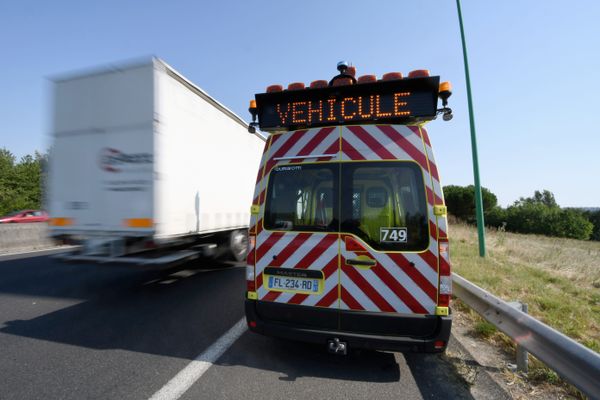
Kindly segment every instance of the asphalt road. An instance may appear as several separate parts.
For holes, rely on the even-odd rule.
[[[0,260],[0,399],[148,399],[216,341],[243,317],[244,267],[240,264],[222,264],[204,261],[165,271],[152,271],[106,265],[67,264],[45,256]],[[323,347],[263,337],[246,331],[183,395],[182,399],[429,399],[472,398],[468,389],[455,374],[451,366],[441,356],[367,351],[354,351],[346,357],[329,355]]]

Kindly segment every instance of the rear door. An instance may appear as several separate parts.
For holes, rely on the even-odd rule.
[[[263,177],[259,182],[261,194],[258,199],[263,219],[257,222],[256,253],[256,289],[259,302],[256,310],[266,318],[303,324],[337,328],[337,318],[329,318],[326,313],[321,321],[292,311],[285,313],[275,312],[270,316],[271,304],[290,304],[316,307],[338,313],[339,206],[339,128],[328,127],[293,132],[271,136]],[[293,287],[296,281],[288,278],[299,278],[318,281],[318,286]]]
[[[436,234],[430,230],[430,206],[428,201],[429,181],[428,166],[423,143],[417,129],[403,126],[374,125],[370,126],[351,126],[342,128],[341,206],[340,309],[345,310],[363,311],[367,313],[348,313],[341,321],[342,329],[355,330],[364,329],[363,317],[376,313],[403,314],[409,316],[434,314],[437,300],[438,275]],[[410,333],[411,328],[383,324],[378,327],[370,326],[380,333],[426,334],[421,327]]]

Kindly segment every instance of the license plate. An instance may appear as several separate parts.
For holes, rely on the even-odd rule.
[[[289,291],[299,293],[305,293],[310,294],[319,292],[319,279],[311,279],[280,276],[269,276],[267,288],[271,290],[282,291]]]

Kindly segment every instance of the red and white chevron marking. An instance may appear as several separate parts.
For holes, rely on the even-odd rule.
[[[256,253],[257,292],[259,300],[268,301],[276,301],[282,303],[299,304],[313,306],[338,308],[338,267],[339,243],[338,234],[289,232],[289,233],[262,231],[257,238],[258,247]],[[306,269],[322,271],[325,279],[324,289],[321,294],[296,294],[266,290],[263,284],[263,270],[269,266],[276,267]]]
[[[436,270],[418,253],[386,253],[374,251],[368,251],[368,255],[377,261],[377,265],[366,270],[345,264],[346,259],[355,258],[360,254],[346,250],[342,243],[341,272],[340,278],[341,290],[341,309],[403,313],[432,314],[435,310],[437,295],[438,275]],[[364,251],[359,253],[365,255]]]
[[[431,174],[433,190],[436,195],[436,205],[444,205],[444,200],[443,191],[437,167],[435,161],[434,154],[428,134],[424,127],[418,127],[421,136],[423,140],[429,162]],[[448,230],[447,229],[447,218],[445,217],[438,217],[437,222],[439,231],[439,237],[447,237]]]
[[[424,174],[430,229],[430,245],[426,251],[419,253],[382,253],[371,250],[370,255],[377,260],[377,265],[367,271],[345,265],[344,259],[356,257],[356,253],[346,251],[342,243],[341,257],[337,253],[341,245],[337,234],[274,232],[262,231],[262,221],[253,220],[258,236],[255,254],[258,298],[262,300],[326,307],[340,307],[344,309],[423,314],[434,313],[437,299],[438,271],[438,228],[441,237],[445,237],[447,227],[445,218],[435,218],[432,206],[443,204],[443,196],[436,165],[427,133],[422,127],[413,126],[372,125],[366,126],[331,127],[303,130],[271,136],[268,145],[268,151],[264,153],[256,185],[254,204],[260,205],[263,216],[267,176],[274,166],[296,162],[382,160],[414,160],[421,166]],[[278,266],[286,268],[305,268],[322,270],[326,276],[325,290],[319,295],[292,294],[266,290],[262,284],[262,272],[266,266]],[[295,156],[335,154],[335,157],[308,158]],[[337,273],[341,261],[340,281]],[[338,303],[338,290],[342,297]],[[441,262],[450,262],[444,258]]]

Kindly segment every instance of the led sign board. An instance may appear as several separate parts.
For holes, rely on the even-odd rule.
[[[287,130],[330,125],[364,124],[373,123],[406,123],[432,119],[436,116],[439,77],[427,77],[376,82],[314,89],[294,90],[270,93],[257,94],[256,97],[259,125],[262,130]]]

